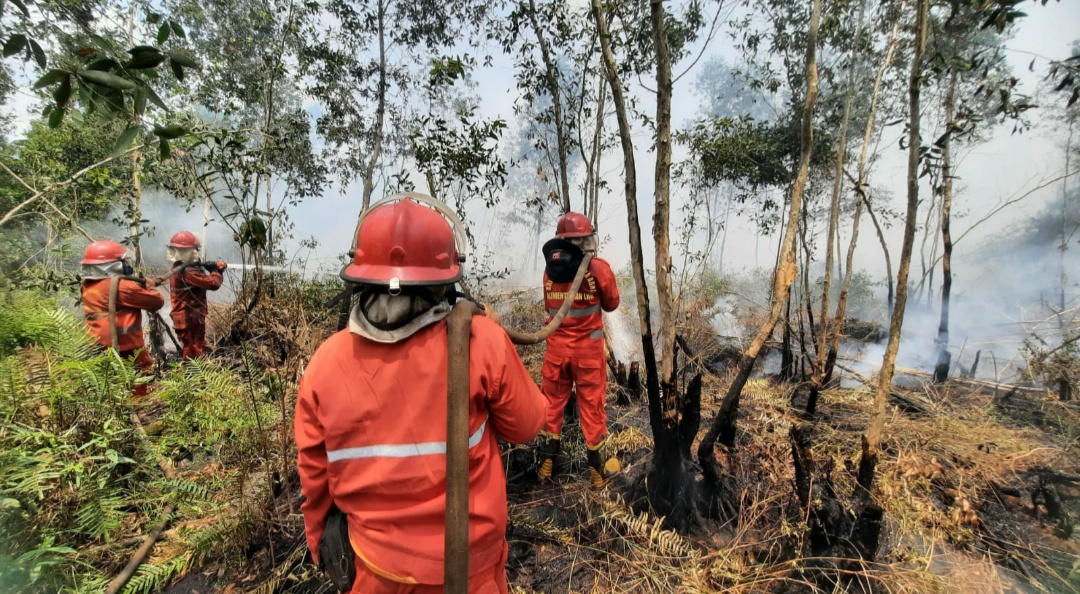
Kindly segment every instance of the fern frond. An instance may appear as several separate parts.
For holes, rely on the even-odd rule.
[[[144,564],[140,566],[135,575],[122,590],[123,594],[150,594],[165,587],[169,583],[187,573],[192,566],[190,554],[183,554],[163,563],[153,564]]]
[[[692,559],[700,557],[700,551],[675,531],[663,528],[664,517],[653,518],[646,512],[633,512],[624,504],[620,498],[615,501],[597,496],[596,501],[603,511],[604,518],[611,521],[628,538],[637,542],[646,549],[662,556]]]

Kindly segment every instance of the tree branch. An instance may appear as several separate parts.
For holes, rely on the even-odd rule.
[[[130,154],[142,148],[141,143],[118,155],[114,155],[90,165],[72,174],[68,179],[53,183],[41,190],[33,187],[1,161],[0,166],[7,174],[32,193],[31,197],[16,206],[6,213],[0,221],[0,227],[5,224],[21,210],[36,200],[40,199],[48,205],[52,210],[81,234],[89,241],[95,241],[92,237],[51,201],[45,195],[73,183],[90,171],[106,164],[116,159]]]

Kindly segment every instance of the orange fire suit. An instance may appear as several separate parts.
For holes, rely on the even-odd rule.
[[[598,446],[607,435],[607,415],[605,405],[607,373],[604,351],[604,330],[601,310],[611,312],[619,307],[620,299],[618,287],[610,266],[605,260],[593,257],[570,310],[560,326],[547,340],[547,347],[542,370],[542,390],[548,401],[548,411],[544,429],[547,434],[559,437],[564,420],[564,410],[575,385],[582,429],[588,446]],[[544,298],[550,320],[562,304],[572,283],[554,283],[544,274]]]
[[[218,271],[207,273],[194,265],[170,277],[171,303],[172,310],[170,315],[178,339],[183,345],[182,359],[187,360],[205,355],[205,322],[208,311],[207,290],[218,290],[223,282],[222,274]]]
[[[116,311],[117,342],[119,353],[122,357],[132,360],[135,366],[145,371],[152,369],[153,362],[145,347],[142,325],[142,310],[156,311],[164,305],[164,299],[157,290],[146,288],[134,281],[121,279],[118,284]],[[112,343],[109,322],[109,295],[111,278],[96,280],[86,280],[82,282],[81,297],[83,310],[88,328],[102,346],[111,347]],[[144,396],[146,392],[146,384],[137,384],[134,391],[135,396]]]
[[[294,429],[299,452],[298,467],[305,501],[302,506],[309,549],[315,556],[332,502],[348,516],[351,540],[358,559],[353,593],[423,592],[443,583],[446,488],[445,470],[448,345],[446,320],[427,326],[397,343],[379,343],[345,330],[332,335],[314,354],[300,382]],[[504,331],[491,319],[477,316],[472,319],[470,362],[470,592],[507,592],[505,571],[507,510],[505,482],[496,436],[514,444],[533,440],[543,423],[546,404]]]

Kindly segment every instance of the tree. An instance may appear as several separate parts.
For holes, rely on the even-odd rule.
[[[301,73],[295,64],[302,49],[299,8],[293,0],[260,0],[192,2],[188,0],[174,0],[173,10],[193,25],[192,44],[208,65],[186,94],[191,103],[201,106],[222,123],[219,127],[241,131],[248,151],[257,151],[257,169],[251,180],[253,187],[249,189],[257,203],[249,215],[259,218],[266,229],[266,257],[271,261],[281,260],[280,243],[287,229],[285,205],[294,205],[304,198],[319,195],[324,187],[327,169],[318,158],[311,140],[311,118],[302,105]]]
[[[818,92],[817,47],[821,13],[821,0],[813,0],[806,39],[805,68],[806,88],[801,116],[799,165],[789,198],[787,222],[779,254],[779,262],[774,275],[769,312],[766,319],[739,360],[737,373],[722,402],[721,407],[698,448],[697,456],[706,480],[717,483],[721,476],[713,450],[718,439],[726,448],[734,448],[736,417],[740,395],[762,348],[772,334],[797,273],[795,240],[814,148],[814,129],[813,124],[814,108]]]
[[[888,340],[880,372],[869,423],[862,441],[862,450],[857,477],[859,485],[868,496],[874,479],[877,457],[881,444],[889,392],[891,388],[906,306],[908,289],[907,283],[916,226],[919,200],[919,170],[921,158],[926,150],[921,144],[920,127],[920,106],[930,0],[918,0],[915,8],[916,14],[915,38],[908,85],[909,105],[907,142],[908,156],[907,181],[907,204],[903,242],[897,277],[896,303],[892,312]]]
[[[51,89],[51,97],[43,111],[51,127],[58,127],[68,114],[103,127],[117,121],[125,123],[113,146],[113,158],[124,154],[147,133],[142,120],[148,116],[162,154],[166,154],[171,141],[184,135],[187,129],[175,123],[167,124],[168,108],[154,87],[161,85],[160,66],[167,64],[176,80],[182,81],[188,69],[198,69],[198,64],[183,45],[185,34],[180,22],[148,10],[142,28],[127,22],[128,40],[133,46],[125,52],[115,40],[115,31],[106,20],[95,18],[95,12],[105,12],[106,6],[93,3],[82,4],[76,9],[54,4],[13,3],[19,12],[5,13],[0,6],[0,34],[5,59],[20,56],[36,65],[40,76],[33,85],[34,90]],[[19,210],[36,200],[48,200],[47,192],[34,193]],[[132,220],[134,232],[130,239],[138,249],[139,223],[137,218]],[[2,79],[11,80],[10,72],[5,62]],[[50,58],[41,44],[58,51]],[[4,217],[5,222],[18,211],[11,210]],[[135,207],[132,214],[137,217],[139,209]],[[156,45],[147,45],[152,38]]]

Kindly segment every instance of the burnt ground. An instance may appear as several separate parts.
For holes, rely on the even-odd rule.
[[[535,480],[535,458],[531,446],[505,446],[510,508],[508,571],[514,593],[800,592],[997,593],[1080,593],[1080,542],[1077,531],[1065,535],[1061,521],[1052,519],[1039,487],[1049,478],[1080,476],[1080,407],[1033,393],[1014,394],[1007,399],[961,384],[904,391],[889,412],[885,448],[874,497],[886,509],[884,542],[876,560],[859,564],[837,579],[832,560],[808,558],[806,520],[795,496],[788,430],[793,423],[812,423],[816,452],[836,464],[831,477],[840,498],[851,497],[861,434],[867,421],[871,394],[863,390],[824,391],[816,420],[801,416],[802,395],[757,377],[744,390],[738,447],[727,461],[737,477],[742,514],[727,523],[708,519],[684,536],[663,528],[662,518],[632,510],[626,501],[650,463],[651,443],[644,400],[620,407],[609,393],[610,440],[628,469],[605,490],[597,493],[589,489],[584,443],[573,415],[564,432],[564,461],[552,485],[538,485]],[[169,592],[265,592],[315,593],[331,591],[307,558],[298,515],[294,511],[279,530],[273,561],[266,546],[253,549],[250,566],[234,579],[218,579],[213,566],[176,584]],[[1054,486],[1065,513],[1080,517],[1080,484],[1066,480]],[[712,376],[705,381],[703,418],[711,419],[727,382]],[[538,357],[524,354],[532,372],[539,374]],[[903,412],[909,402],[917,402],[922,412]]]
[[[885,510],[885,529],[876,559],[848,564],[809,556],[807,515],[796,500],[789,429],[795,424],[810,425],[815,456],[833,469],[828,475],[839,501],[851,501],[861,437],[867,423],[872,396],[867,389],[824,390],[814,419],[801,414],[805,396],[793,387],[754,377],[743,392],[737,446],[723,461],[733,476],[741,514],[732,520],[706,519],[682,534],[665,529],[665,519],[627,504],[651,463],[651,438],[645,401],[617,405],[613,387],[609,395],[610,440],[627,469],[605,491],[589,490],[584,444],[573,413],[564,432],[564,461],[552,485],[538,485],[535,480],[536,461],[531,445],[504,447],[510,505],[508,573],[514,593],[643,593],[666,592],[802,593],[807,592],[985,593],[1080,593],[1080,531],[1072,530],[1069,518],[1080,517],[1080,407],[1036,390],[996,391],[962,382],[895,389],[887,417],[886,437],[873,497]],[[169,593],[241,592],[317,594],[332,591],[306,554],[295,476],[286,477],[263,536],[249,546],[245,568],[212,563],[168,588]],[[703,383],[703,434],[730,380],[709,374]],[[543,347],[528,347],[521,356],[538,382]]]

